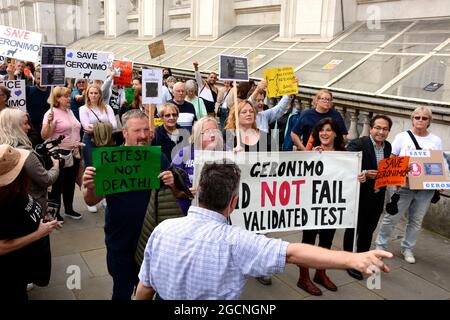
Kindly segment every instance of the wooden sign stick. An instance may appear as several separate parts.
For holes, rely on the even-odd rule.
[[[237,143],[236,147],[239,148],[240,146],[240,137],[239,118],[238,102],[237,93],[237,84],[235,79],[233,82],[234,104],[235,116],[236,134]]]

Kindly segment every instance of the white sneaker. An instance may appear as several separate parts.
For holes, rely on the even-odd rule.
[[[407,249],[402,252],[405,261],[411,264],[414,264],[416,261],[414,255],[412,251],[408,249]]]
[[[34,288],[34,284],[33,283],[29,283],[28,285],[27,283],[27,291],[29,291],[33,289]]]
[[[97,207],[95,206],[87,206],[88,211],[92,213],[96,213],[97,211]]]

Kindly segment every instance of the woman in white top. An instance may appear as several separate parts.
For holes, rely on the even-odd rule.
[[[102,92],[99,86],[92,85],[88,87],[86,99],[86,104],[79,108],[80,120],[84,133],[82,142],[86,145],[83,149],[83,157],[85,166],[92,166],[92,151],[95,146],[92,142],[94,124],[98,122],[111,122],[114,131],[117,127],[117,122],[112,108],[103,102]]]
[[[385,213],[380,230],[375,243],[377,248],[386,249],[389,243],[393,229],[405,212],[407,217],[407,222],[405,234],[401,243],[401,250],[405,260],[409,263],[415,263],[415,258],[412,250],[416,243],[418,232],[420,231],[423,219],[428,210],[432,198],[435,190],[410,190],[408,181],[405,187],[400,187],[398,205],[398,213],[394,215]],[[405,156],[408,150],[416,150],[415,144],[407,131],[412,133],[416,140],[419,147],[424,150],[442,150],[442,143],[441,138],[429,132],[428,129],[432,121],[432,112],[430,108],[422,106],[415,109],[411,116],[412,124],[412,129],[397,134],[392,144],[392,156]]]

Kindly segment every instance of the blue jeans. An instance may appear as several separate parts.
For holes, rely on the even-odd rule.
[[[434,192],[434,190],[410,190],[408,186],[400,188],[400,197],[398,203],[398,212],[396,215],[392,215],[385,213],[383,218],[381,227],[375,242],[376,246],[385,249],[388,247],[392,232],[402,215],[406,213],[407,219],[406,229],[404,237],[401,243],[401,250],[412,250],[416,243],[418,232],[420,231],[423,219],[429,208]]]
[[[82,140],[82,142],[86,145],[82,148],[83,152],[83,158],[85,166],[85,167],[90,166],[92,166],[92,152],[95,147],[95,146],[92,142],[92,135],[90,134],[84,133]]]

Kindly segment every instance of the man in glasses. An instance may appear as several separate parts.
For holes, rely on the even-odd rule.
[[[371,135],[352,140],[347,149],[349,151],[362,151],[362,169],[366,176],[366,181],[360,185],[359,211],[358,215],[357,234],[356,251],[361,252],[368,251],[371,245],[373,232],[375,231],[381,214],[383,210],[386,188],[374,189],[375,179],[377,172],[379,161],[386,158],[390,157],[392,150],[391,144],[386,140],[391,129],[392,125],[392,120],[388,117],[384,115],[376,115],[369,122]],[[353,251],[354,229],[346,229],[344,236],[343,247],[346,251]],[[364,279],[362,273],[354,269],[347,269],[348,274],[354,278],[360,280]]]

